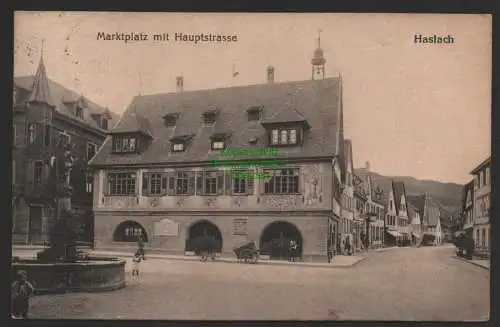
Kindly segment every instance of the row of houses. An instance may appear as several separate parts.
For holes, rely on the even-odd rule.
[[[459,229],[474,239],[475,246],[477,254],[482,253],[489,255],[491,252],[491,227],[490,223],[491,201],[491,157],[489,157],[473,169],[470,174],[474,177],[472,180],[464,186],[461,215],[459,221]]]
[[[312,79],[303,81],[276,83],[274,66],[266,68],[267,81],[263,84],[184,92],[184,77],[176,77],[177,92],[136,96],[115,126],[108,132],[95,122],[101,122],[107,111],[81,96],[72,101],[66,98],[74,92],[54,92],[57,85],[48,79],[42,61],[30,87],[22,87],[18,79],[15,88],[25,90],[25,98],[13,107],[28,111],[20,119],[25,127],[39,122],[42,133],[30,134],[31,127],[25,128],[29,136],[21,151],[40,151],[28,160],[22,160],[24,180],[14,182],[22,186],[23,202],[15,203],[14,238],[17,242],[37,243],[47,239],[52,214],[42,214],[40,219],[35,217],[36,207],[45,206],[27,196],[38,185],[43,185],[37,162],[47,165],[43,145],[47,139],[46,126],[55,126],[63,108],[65,118],[77,123],[96,135],[92,142],[86,139],[79,143],[96,144],[99,148],[79,154],[83,165],[74,171],[83,175],[71,177],[72,184],[84,181],[86,193],[92,196],[91,239],[98,249],[134,248],[139,237],[151,250],[185,253],[188,249],[189,240],[204,235],[211,235],[220,241],[220,251],[224,253],[245,242],[254,241],[262,246],[270,242],[296,240],[303,258],[325,257],[329,248],[341,248],[341,243],[350,242],[355,248],[378,247],[389,244],[417,244],[425,233],[435,234],[436,244],[441,242],[439,211],[427,195],[408,197],[403,183],[393,182],[389,190],[383,190],[373,182],[368,166],[357,172],[353,168],[353,142],[344,137],[343,112],[343,80],[341,75],[328,78],[324,75],[326,60],[318,40],[318,46],[311,61]],[[52,113],[52,121],[35,115]],[[57,135],[67,135],[69,127]]]

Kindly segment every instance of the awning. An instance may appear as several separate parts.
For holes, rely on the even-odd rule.
[[[410,233],[416,238],[420,238],[420,235],[414,232]]]
[[[402,236],[399,232],[395,231],[387,231],[389,234],[395,237],[402,237]]]
[[[472,228],[473,228],[473,224],[466,224],[463,229],[466,230]]]

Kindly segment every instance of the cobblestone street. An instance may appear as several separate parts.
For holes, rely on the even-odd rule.
[[[369,254],[368,258],[353,268],[314,268],[286,266],[214,263],[149,259],[143,263],[140,281],[133,281],[130,275],[130,258],[127,258],[127,288],[118,291],[105,293],[48,295],[38,296],[32,299],[30,318],[56,318],[147,319],[288,319],[311,320],[335,319],[362,320],[406,320],[471,321],[488,319],[490,290],[489,271],[471,264],[452,259],[454,248],[447,246],[440,247],[402,248],[379,253],[375,252]]]

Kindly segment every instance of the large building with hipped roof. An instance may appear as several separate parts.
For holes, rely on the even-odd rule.
[[[73,145],[72,152],[76,159],[74,168],[71,173],[70,182],[73,188],[72,202],[74,210],[85,216],[85,241],[91,241],[93,232],[92,199],[92,174],[87,171],[87,163],[94,155],[105,138],[109,127],[117,120],[117,116],[105,107],[98,105],[83,95],[73,91],[48,78],[42,55],[35,75],[14,77],[13,86],[13,98],[12,123],[13,127],[12,158],[12,242],[16,244],[42,244],[49,241],[49,232],[55,218],[54,199],[48,198],[47,187],[49,183],[49,158],[55,154],[57,142]]]
[[[312,79],[292,82],[275,82],[273,66],[262,70],[268,81],[262,84],[193,91],[184,91],[184,77],[177,77],[177,92],[136,96],[91,162],[94,172],[95,241],[97,248],[135,248],[138,238],[142,238],[149,249],[174,253],[191,253],[189,240],[205,235],[213,236],[220,241],[220,253],[231,253],[234,247],[253,240],[259,248],[265,244],[295,240],[303,258],[326,257],[328,245],[336,244],[339,233],[341,189],[345,173],[342,91],[342,76],[326,78],[324,53],[319,44],[312,60]]]

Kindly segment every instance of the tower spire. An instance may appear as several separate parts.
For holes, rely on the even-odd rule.
[[[46,70],[43,59],[43,48],[44,40],[42,40],[42,46],[41,55],[39,63],[37,70],[33,79],[33,83],[28,102],[33,103],[43,103],[48,105],[52,107],[55,107],[54,103],[51,98],[49,84],[47,76]]]
[[[311,61],[312,69],[312,78],[313,80],[318,79],[324,79],[325,77],[325,66],[326,60],[324,57],[324,53],[321,47],[321,34],[322,30],[318,29],[317,47],[314,53],[313,57]]]

